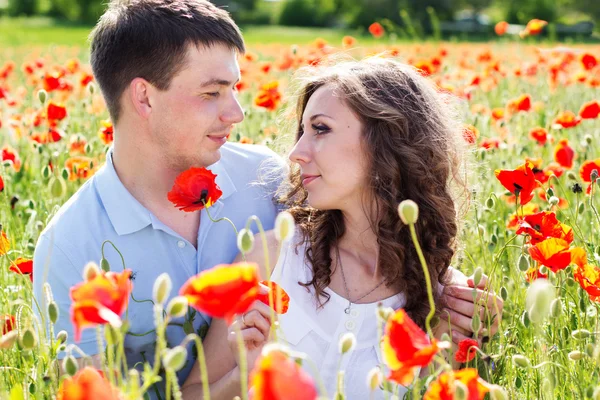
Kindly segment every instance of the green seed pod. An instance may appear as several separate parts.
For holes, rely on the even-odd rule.
[[[490,209],[494,208],[495,204],[495,200],[491,197],[489,197],[486,201],[486,207]]]
[[[591,334],[590,331],[583,329],[579,329],[572,332],[571,335],[574,338],[580,340],[590,337]]]
[[[568,171],[566,174],[567,178],[572,181],[577,181],[577,177],[572,171]]]
[[[481,314],[477,313],[473,315],[473,316],[471,324],[472,330],[475,333],[479,332],[481,325],[480,319],[480,315]]]
[[[66,190],[66,184],[64,180],[60,177],[52,177],[49,182],[49,187],[51,195],[55,198],[60,198],[65,194]]]
[[[481,281],[483,275],[483,271],[481,267],[477,267],[474,272],[473,276],[474,286],[477,287]]]
[[[153,300],[158,304],[162,304],[166,301],[170,294],[172,287],[172,282],[168,273],[162,273],[155,281],[153,288]]]
[[[505,390],[501,387],[497,385],[491,385],[490,392],[489,390],[491,400],[507,400],[509,399],[508,395]]]
[[[293,236],[295,229],[295,221],[292,215],[288,212],[285,211],[278,214],[276,218],[274,231],[276,238],[279,242],[285,242],[289,240]]]
[[[553,318],[557,318],[561,315],[562,311],[562,304],[560,298],[556,298],[556,299],[552,301],[550,309],[551,309],[551,313],[550,313]]]
[[[67,180],[69,177],[69,171],[65,168],[64,167],[61,171],[61,175],[64,180]]]
[[[253,250],[254,244],[254,236],[250,230],[244,228],[240,230],[237,239],[237,246],[240,252],[244,254],[248,253]]]
[[[33,395],[35,395],[37,389],[35,383],[30,383],[29,388],[29,393]]]
[[[548,188],[550,189],[547,189],[546,193],[546,197],[549,198],[555,196],[554,190],[552,188]]]
[[[525,310],[522,315],[521,318],[521,322],[525,328],[528,328],[530,325],[530,321],[529,314],[527,310]]]
[[[101,269],[106,272],[109,272],[110,270],[110,265],[108,261],[104,258],[102,258],[100,264]]]
[[[577,361],[582,359],[585,355],[584,353],[578,350],[574,350],[574,351],[569,352],[568,357],[573,361]]]
[[[523,272],[527,271],[530,267],[530,264],[529,259],[526,255],[522,254],[521,254],[518,259],[518,266],[519,270]]]
[[[498,241],[498,238],[496,234],[495,233],[491,235],[490,239],[491,243],[494,243],[492,244],[496,245]]]
[[[502,286],[500,289],[500,295],[504,302],[505,301],[506,301],[508,297],[508,292],[506,288],[507,287]]]
[[[595,357],[594,356],[595,348],[593,344],[591,343],[587,343],[585,347],[585,354],[591,358]]]
[[[32,329],[28,328],[24,330],[24,331],[21,338],[21,345],[24,349],[28,350],[33,348],[35,347],[37,343],[37,339],[35,334]]]
[[[399,216],[403,223],[407,225],[416,223],[418,219],[419,211],[419,207],[414,201],[410,200],[404,200],[399,204],[398,209]]]
[[[77,362],[73,356],[68,356],[64,358],[63,363],[63,369],[68,375],[73,376],[76,374],[78,370],[78,366]]]
[[[179,371],[185,365],[187,358],[187,351],[184,347],[180,346],[176,346],[175,348],[167,350],[166,354],[163,358],[163,362],[166,368],[172,369],[175,371]]]
[[[42,89],[37,92],[37,96],[41,104],[44,105],[47,99],[48,95],[48,93],[44,90]]]
[[[187,312],[188,308],[188,301],[186,297],[182,296],[177,296],[172,299],[169,302],[166,309],[168,315],[174,318],[184,317]]]
[[[462,382],[458,380],[457,379],[454,383],[455,389],[453,400],[466,400],[468,396],[469,392],[469,390],[466,385]]]
[[[583,202],[579,204],[578,209],[578,214],[582,215],[585,209],[585,206]]]
[[[59,310],[57,304],[54,302],[52,302],[48,304],[47,309],[49,318],[52,323],[52,324],[56,324],[59,314]]]
[[[512,356],[512,360],[514,364],[521,367],[526,369],[530,367],[530,362],[528,358],[524,356],[519,354],[516,354]]]
[[[61,343],[65,343],[66,342],[68,338],[68,333],[64,330],[60,330],[62,331],[59,331],[56,337],[57,342]]]
[[[522,380],[518,375],[515,379],[515,386],[518,390],[519,389],[522,387]]]

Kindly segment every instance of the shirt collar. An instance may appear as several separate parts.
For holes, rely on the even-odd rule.
[[[112,146],[106,154],[106,163],[94,176],[96,187],[105,209],[114,228],[117,234],[124,235],[136,232],[152,224],[152,213],[147,209],[136,199],[131,194],[125,187],[120,180],[115,170],[112,158]],[[223,193],[219,201],[228,197],[237,191],[234,184],[226,170],[225,165],[220,161],[208,167],[216,176],[216,182]]]

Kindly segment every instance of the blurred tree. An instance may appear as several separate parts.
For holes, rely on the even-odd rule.
[[[37,0],[9,0],[7,9],[8,15],[13,16],[30,16],[36,14],[38,10],[37,7]]]

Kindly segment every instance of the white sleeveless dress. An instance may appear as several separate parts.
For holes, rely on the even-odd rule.
[[[384,365],[378,341],[376,309],[379,302],[366,304],[352,304],[350,313],[346,315],[345,310],[349,301],[327,288],[326,292],[330,295],[330,299],[322,308],[318,308],[312,287],[310,292],[297,282],[309,282],[312,277],[312,270],[305,256],[305,245],[296,246],[301,239],[301,234],[297,229],[294,238],[282,246],[278,261],[272,274],[272,280],[278,283],[290,296],[289,311],[285,314],[279,316],[279,341],[296,351],[304,353],[313,361],[327,391],[328,399],[336,393],[338,369],[345,371],[344,380],[344,392],[347,400],[385,399],[384,392],[378,388],[372,394],[367,384],[367,375],[374,366]],[[342,357],[339,352],[338,340],[347,332],[352,332],[356,338],[356,348]],[[404,295],[397,294],[380,302],[386,306],[395,309],[403,307],[405,303]],[[318,380],[314,368],[305,360],[302,368],[312,376],[319,391]],[[400,387],[400,398],[406,392],[406,388]],[[319,393],[320,397],[326,393]]]

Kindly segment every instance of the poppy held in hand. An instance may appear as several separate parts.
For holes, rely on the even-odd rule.
[[[212,206],[221,196],[222,192],[216,183],[216,175],[206,168],[196,168],[192,167],[179,175],[176,179],[172,189],[168,194],[168,200],[172,202],[176,207],[185,212],[191,212],[203,209],[203,208]]]
[[[93,279],[77,284],[70,289],[70,296],[72,300],[71,313],[71,319],[75,329],[75,340],[77,343],[80,339],[82,329],[93,326],[106,323],[117,324],[120,322],[120,316],[126,309],[128,303],[128,299],[132,289],[132,284],[130,279],[131,271],[125,269],[122,273],[108,272],[96,275]]]
[[[243,314],[259,296],[258,265],[254,263],[247,263],[243,262],[234,264],[221,264],[190,278],[181,288],[179,294],[186,297],[190,305],[200,311],[217,318],[223,318],[230,324],[235,314]]]
[[[261,281],[260,284],[265,285],[273,291],[273,298],[274,310],[279,314],[285,314],[289,307],[290,298],[288,294],[278,285],[272,281]],[[257,299],[267,305],[270,305],[270,299],[268,293],[264,294],[260,293]]]
[[[410,318],[403,309],[399,309],[387,322],[382,342],[382,352],[385,363],[390,368],[391,372],[387,379],[397,382],[402,385],[407,385],[411,383],[414,378],[417,368],[427,366],[432,360],[440,348],[437,341],[434,338],[431,342],[427,336]]]
[[[496,170],[495,175],[502,185],[508,190],[519,197],[519,201],[521,205],[524,205],[530,201],[533,197],[533,190],[537,187],[538,183],[532,170],[533,164],[529,161],[522,165],[521,165],[514,170]]]

